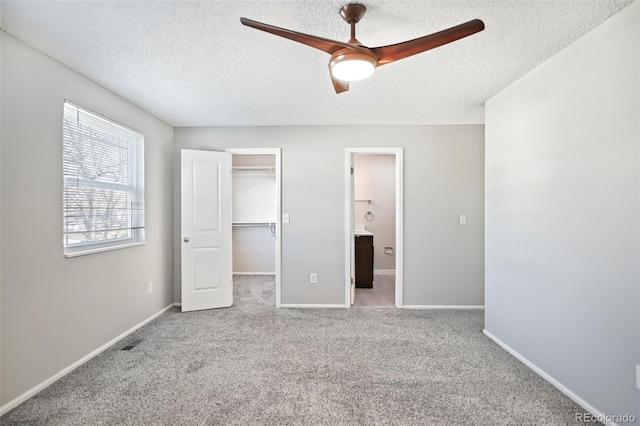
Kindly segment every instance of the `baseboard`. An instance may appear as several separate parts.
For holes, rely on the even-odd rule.
[[[275,272],[233,272],[233,275],[272,275],[272,276],[276,275]]]
[[[171,304],[121,334],[105,344],[101,346],[59,372],[27,391],[0,407],[0,416],[3,415],[35,395],[59,379],[63,377],[112,346],[116,343],[135,331],[158,317],[173,307],[175,305]]]
[[[606,418],[605,414],[594,407],[576,394],[552,376],[533,363],[521,354],[502,341],[485,329],[482,331],[485,335],[518,360],[556,388],[580,406],[597,418]],[[617,423],[605,423],[603,424],[615,426]]]
[[[484,309],[484,305],[403,305],[402,308],[407,309],[431,309],[435,310],[440,309],[452,309],[463,310],[470,309],[468,310],[475,309]]]
[[[280,304],[280,308],[341,308],[345,309],[345,305],[341,304]]]
[[[395,270],[385,269],[377,269],[379,270],[374,270],[374,275],[395,275],[396,271]]]

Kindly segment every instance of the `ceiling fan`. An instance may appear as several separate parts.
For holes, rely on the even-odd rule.
[[[245,18],[240,18],[241,24],[260,30],[280,36],[309,46],[323,51],[330,54],[329,68],[332,81],[336,93],[341,93],[349,90],[349,82],[365,79],[373,74],[375,68],[446,44],[484,30],[484,24],[481,20],[477,19],[422,37],[392,45],[370,48],[361,44],[355,37],[355,26],[365,14],[366,8],[363,4],[352,3],[344,6],[340,9],[340,15],[351,26],[351,39],[347,42],[341,42],[277,27]]]

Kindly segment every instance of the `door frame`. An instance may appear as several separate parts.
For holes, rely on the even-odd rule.
[[[226,148],[225,151],[233,155],[275,155],[276,198],[276,233],[275,288],[275,307],[281,307],[281,215],[281,148]]]
[[[403,147],[362,147],[354,148],[346,147],[345,152],[345,277],[345,307],[349,308],[351,304],[351,281],[355,267],[354,238],[354,175],[350,173],[354,163],[354,154],[386,154],[395,156],[395,231],[396,235],[395,242],[395,308],[403,308],[403,286],[403,174]]]

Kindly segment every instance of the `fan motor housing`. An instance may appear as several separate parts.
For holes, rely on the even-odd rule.
[[[357,24],[364,15],[366,11],[366,7],[362,4],[358,3],[351,3],[344,6],[340,9],[340,14],[347,24],[353,22]]]

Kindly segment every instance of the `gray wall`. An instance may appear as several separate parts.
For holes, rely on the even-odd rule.
[[[404,269],[405,273],[404,304],[421,305],[483,305],[484,126],[480,125],[440,126],[323,126],[175,128],[176,153],[174,159],[174,229],[175,233],[174,258],[175,301],[180,299],[180,264],[179,149],[223,150],[228,147],[282,147],[282,212],[290,214],[290,224],[284,224],[282,230],[282,304],[344,304],[345,294],[344,280],[345,264],[344,242],[345,206],[345,147],[404,146]],[[464,226],[457,224],[460,213],[468,214],[468,224]],[[318,284],[309,284],[309,272],[318,272]]]
[[[5,33],[0,31],[2,45],[1,60],[2,113],[1,122],[1,227],[2,231],[1,248],[1,391],[0,404],[4,405],[19,395],[44,381],[170,304],[172,300],[172,187],[171,182],[173,129],[166,124]],[[145,133],[146,205],[147,245],[67,259],[63,257],[62,234],[62,111],[64,98]],[[148,294],[148,281],[154,282],[154,293]]]
[[[640,364],[639,259],[639,142],[639,5],[637,1],[486,102],[486,329],[596,409],[607,414],[632,414],[640,419],[639,394],[635,387],[635,365]]]

